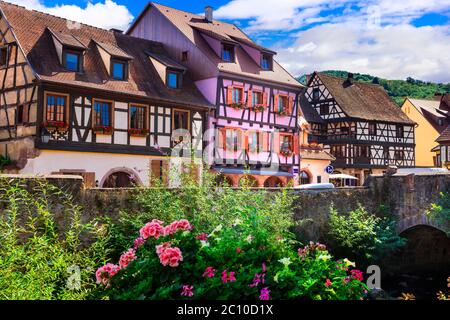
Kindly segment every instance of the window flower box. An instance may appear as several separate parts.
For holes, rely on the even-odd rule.
[[[261,112],[265,110],[265,106],[263,105],[255,105],[257,106],[253,106],[251,107],[252,111],[257,112]]]
[[[93,126],[93,131],[97,134],[112,134],[113,128],[112,126],[95,126],[94,128]]]
[[[231,102],[230,107],[237,110],[241,110],[245,108],[245,105],[242,103],[232,103]]]
[[[128,129],[128,133],[132,136],[141,137],[145,137],[149,134],[149,130],[145,129],[141,129],[132,128]]]
[[[67,131],[69,126],[65,121],[46,121],[43,126],[49,131]]]
[[[277,111],[278,115],[283,116],[287,116],[290,114],[286,111],[278,111],[278,113]]]

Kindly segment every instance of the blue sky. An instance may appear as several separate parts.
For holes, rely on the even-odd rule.
[[[295,76],[316,70],[340,69],[371,74],[392,79],[403,79],[409,76],[419,79],[431,81],[450,82],[450,0],[198,0],[194,1],[178,0],[159,0],[158,3],[196,13],[201,13],[206,5],[213,5],[215,18],[234,23],[247,32],[249,36],[260,44],[278,50],[277,60],[281,63]],[[147,4],[145,0],[7,0],[35,9],[105,28],[113,27],[125,29]]]

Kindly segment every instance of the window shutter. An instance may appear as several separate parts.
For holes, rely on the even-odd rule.
[[[241,99],[240,103],[244,105],[245,105],[245,91],[243,86],[241,89]]]
[[[263,152],[266,152],[270,151],[269,140],[269,132],[262,132],[261,134],[262,144],[262,148]]]
[[[233,101],[232,100],[233,90],[233,86],[228,86],[227,89],[227,91],[226,104],[231,105]]]
[[[249,150],[249,131],[245,131],[244,133],[243,131],[244,138],[244,142],[243,149],[245,150]]]
[[[267,106],[267,93],[265,92],[263,92],[263,102],[262,102],[265,107]]]
[[[253,93],[252,90],[248,90],[247,97],[247,107],[252,107],[253,98],[252,100]]]
[[[288,102],[289,104],[288,109],[289,107],[288,112],[290,114],[292,114],[293,110],[294,102],[294,98],[291,96],[289,96],[289,102]]]
[[[226,148],[226,130],[223,128],[221,128],[216,131],[217,137],[216,136],[217,142],[216,144],[218,149],[222,149],[225,150]]]
[[[294,135],[293,142],[293,148],[294,154],[298,155],[299,153],[299,137],[298,135]]]
[[[278,153],[279,153],[280,149],[280,134],[278,132],[274,132],[273,135],[273,152]]]
[[[273,108],[274,112],[278,112],[278,107],[279,95],[277,94],[275,95],[274,96],[274,106]]]

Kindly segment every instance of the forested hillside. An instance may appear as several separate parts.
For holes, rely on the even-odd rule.
[[[408,77],[406,80],[389,80],[366,74],[354,73],[354,79],[358,81],[369,82],[382,85],[384,88],[397,104],[401,105],[405,97],[419,98],[424,99],[432,99],[436,92],[443,93],[450,92],[450,83],[445,84],[439,83],[426,82]],[[347,78],[347,71],[328,70],[322,72],[332,75],[344,78]],[[306,79],[306,75],[301,76],[297,79],[305,85]]]

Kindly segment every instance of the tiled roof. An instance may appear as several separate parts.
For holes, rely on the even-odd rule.
[[[225,62],[213,52],[206,42],[197,41],[196,33],[198,33],[200,28],[202,32],[208,32],[216,37],[236,42],[239,38],[247,44],[252,43],[257,46],[244,32],[235,25],[216,20],[211,23],[206,21],[204,17],[202,16],[154,3],[150,3],[141,15],[141,16],[152,6],[160,12],[173,24],[193,43],[197,45],[208,58],[216,64],[220,72],[230,73],[266,81],[275,82],[300,88],[304,87],[280,65],[275,60],[273,64],[273,71],[266,70],[262,70],[245,51],[242,47],[238,46],[235,51],[236,63],[232,62]],[[134,23],[127,32],[128,34],[133,30]],[[139,22],[139,17],[135,22]]]
[[[157,101],[205,107],[211,106],[197,89],[188,74],[184,76],[182,89],[171,89],[166,86],[158,75],[146,52],[152,52],[162,55],[166,54],[162,44],[74,22],[68,20],[15,5],[0,1],[0,9],[11,26],[16,37],[27,58],[40,79],[51,82],[131,95],[153,99]],[[68,41],[69,36],[74,36],[86,48],[83,73],[72,72],[65,69],[60,65],[50,32],[48,28],[58,35],[64,34],[64,41]],[[96,43],[100,44],[106,50],[116,56],[131,58],[130,65],[130,75],[127,81],[114,80],[109,77],[98,51]]]
[[[322,73],[316,73],[319,77],[343,111],[347,116],[364,120],[383,121],[397,123],[410,124],[412,125],[416,123],[408,118],[406,114],[402,112],[401,108],[395,104],[385,91],[383,87],[375,84],[353,81],[351,83],[346,79],[341,78]]]
[[[299,97],[299,102],[300,110],[303,116],[307,122],[318,123],[323,123],[325,122],[320,116],[317,112],[312,106],[303,93]]]
[[[423,116],[438,132],[442,132],[446,128],[448,124],[447,120],[450,114],[449,111],[440,108],[441,106],[441,100],[429,100],[417,99],[407,98],[413,105]],[[441,123],[438,122],[441,121]]]
[[[307,148],[302,148],[301,147],[300,152],[301,159],[323,160],[335,161],[334,160],[336,159],[332,155],[327,152],[323,150],[315,150]]]
[[[74,36],[73,35],[61,32],[56,32],[51,29],[52,28],[47,28],[50,32],[61,44],[72,47],[82,49],[86,49],[86,47]]]
[[[449,142],[450,140],[450,124],[446,129],[442,131],[440,135],[435,141],[438,142]]]

